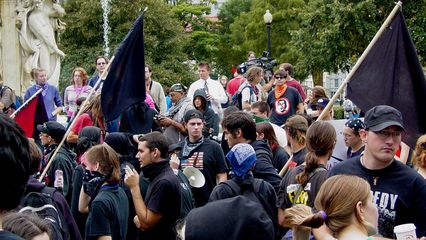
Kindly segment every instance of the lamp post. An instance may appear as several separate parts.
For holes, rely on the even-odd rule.
[[[272,20],[272,15],[268,9],[265,13],[264,16],[264,21],[266,25],[267,37],[267,42],[268,60],[271,56],[271,49],[270,36],[270,32]]]

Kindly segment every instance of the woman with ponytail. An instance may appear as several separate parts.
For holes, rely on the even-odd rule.
[[[341,240],[352,239],[371,239],[367,237],[376,234],[378,221],[378,211],[376,206],[373,202],[373,197],[370,191],[370,184],[361,178],[356,176],[342,175],[337,175],[326,180],[321,187],[317,195],[315,202],[316,211],[306,205],[298,204],[284,211],[282,224],[283,226],[292,228],[294,232],[300,233],[302,229],[306,236],[296,235],[300,238],[292,238],[297,240],[305,239],[309,239],[310,228],[317,228],[325,224],[331,232],[334,238]]]
[[[278,192],[278,211],[279,223],[283,226],[284,210],[296,204],[303,204],[313,208],[315,198],[322,184],[327,179],[327,171],[325,167],[333,151],[336,140],[336,133],[334,127],[329,123],[325,121],[316,121],[308,128],[306,136],[306,145],[307,153],[305,156],[305,163],[297,167],[290,170],[284,177],[280,185],[280,188]]]

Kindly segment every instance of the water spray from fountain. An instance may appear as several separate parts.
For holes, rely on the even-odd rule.
[[[100,0],[101,5],[103,10],[103,32],[104,46],[103,48],[105,56],[109,57],[110,53],[109,42],[109,35],[111,30],[109,24],[108,20],[108,16],[110,12],[111,8],[111,0]]]

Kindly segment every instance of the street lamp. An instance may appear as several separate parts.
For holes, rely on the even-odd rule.
[[[264,21],[266,25],[267,35],[267,43],[268,59],[270,58],[271,54],[271,49],[270,36],[270,32],[272,20],[272,15],[268,9],[265,13],[264,16]]]

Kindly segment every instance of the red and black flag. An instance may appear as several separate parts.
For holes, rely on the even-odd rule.
[[[145,100],[146,95],[145,84],[144,38],[143,37],[143,17],[144,13],[142,13],[135,22],[133,26],[124,39],[116,52],[115,57],[111,65],[108,75],[102,88],[101,97],[103,114],[107,122],[116,119],[121,113],[134,104]]]
[[[406,133],[403,140],[410,148],[415,146],[416,140],[420,134],[426,133],[426,85],[425,76],[419,61],[414,44],[408,31],[402,11],[399,11],[392,21],[372,48],[349,82],[347,88],[347,96],[359,107],[365,112],[373,107],[377,105],[390,105],[402,112]]]
[[[33,138],[38,139],[36,128],[37,124],[42,124],[48,121],[48,117],[46,112],[44,103],[43,96],[40,91],[39,93],[19,109],[15,114],[16,114],[14,118],[15,120],[20,126],[24,131],[26,136],[29,138]]]

